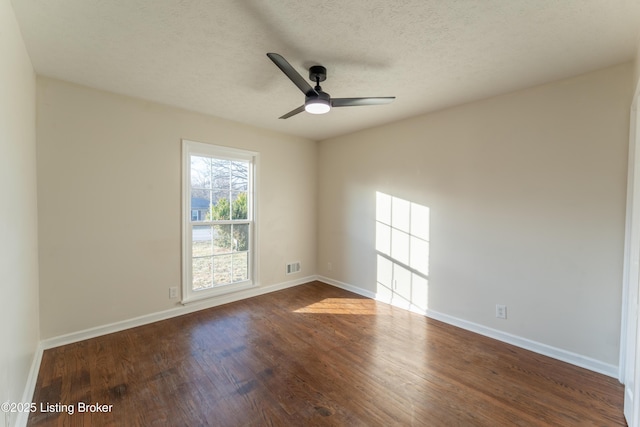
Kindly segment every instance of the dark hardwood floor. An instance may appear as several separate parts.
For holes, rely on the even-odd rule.
[[[615,379],[554,360],[314,281],[305,285],[45,351],[33,401],[52,411],[31,413],[29,426],[252,426],[257,425],[290,426],[330,425],[341,426],[604,426],[625,425],[622,413],[623,387]],[[78,412],[79,403],[113,405],[104,412]]]

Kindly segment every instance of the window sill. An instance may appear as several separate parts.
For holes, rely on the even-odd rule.
[[[242,282],[235,284],[222,286],[200,291],[194,291],[188,296],[180,301],[182,305],[187,305],[218,297],[238,292],[256,287],[258,284],[250,282]]]

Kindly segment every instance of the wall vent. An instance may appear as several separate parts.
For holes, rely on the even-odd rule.
[[[300,271],[301,269],[301,267],[300,262],[296,262],[292,263],[288,263],[286,266],[286,273],[287,275],[296,273]]]

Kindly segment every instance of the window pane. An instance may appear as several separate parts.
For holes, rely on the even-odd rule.
[[[248,219],[247,194],[246,192],[242,192],[238,193],[232,193],[232,215],[231,219],[235,220],[240,219]]]
[[[248,255],[247,251],[242,253],[235,253],[232,255],[233,267],[233,281],[236,282],[248,280]]]
[[[218,285],[219,284],[227,284],[231,283],[231,277],[232,255],[228,254],[229,255],[222,255],[214,257],[213,267],[214,283]]]
[[[209,288],[213,286],[212,265],[212,257],[206,257],[204,258],[193,258],[192,263],[192,288],[194,291]]]
[[[249,224],[233,224],[233,247],[234,251],[247,251],[249,248]]]
[[[230,220],[230,210],[229,193],[226,191],[218,191],[213,191],[213,204],[211,213],[210,220]]]
[[[208,190],[204,190],[192,189],[191,194],[191,217],[192,221],[201,221],[205,220],[209,211],[210,205],[211,192]]]
[[[231,189],[239,191],[248,191],[249,169],[249,165],[247,162],[233,161],[231,164]]]
[[[213,225],[213,253],[216,254],[227,253],[231,252],[232,247],[231,224],[225,225]]]
[[[211,188],[211,161],[213,160],[207,157],[191,156],[191,187],[200,188]]]
[[[209,256],[213,255],[212,236],[212,226],[194,226],[192,233],[192,256],[195,257]]]
[[[212,159],[212,175],[213,187],[214,189],[229,190],[230,188],[230,167],[231,161],[227,160],[217,159]]]

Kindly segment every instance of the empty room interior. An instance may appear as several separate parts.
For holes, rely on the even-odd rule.
[[[639,128],[636,102],[640,77],[640,3],[634,0],[502,1],[228,1],[214,2],[58,0],[0,0],[0,324],[0,426],[64,425],[640,425],[638,312],[640,244],[640,173],[635,174]]]

